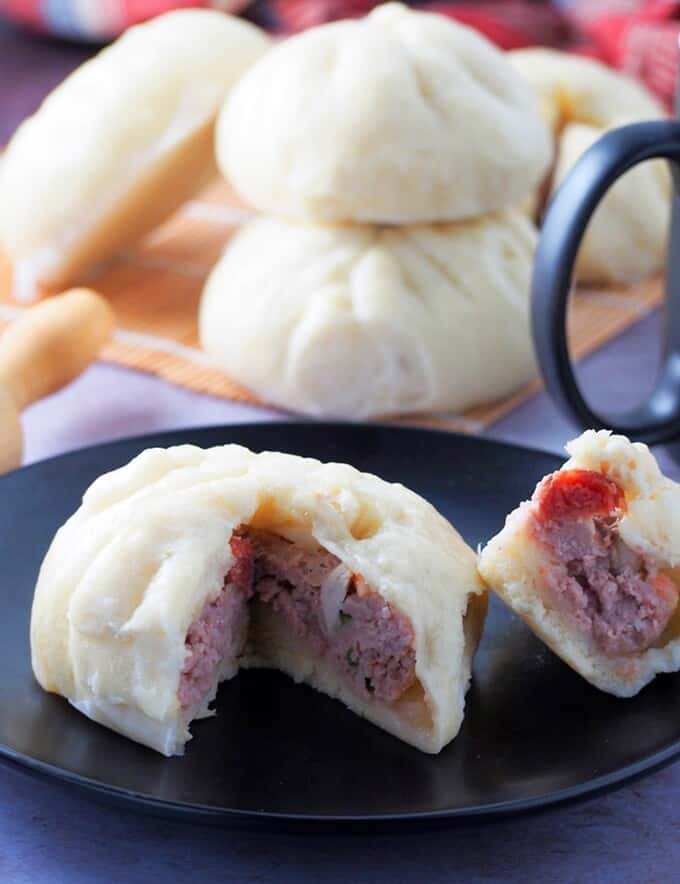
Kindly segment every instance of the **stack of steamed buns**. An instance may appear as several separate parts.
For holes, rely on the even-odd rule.
[[[544,203],[583,150],[605,130],[628,121],[661,116],[662,110],[641,86],[595,62],[540,48],[503,54],[479,34],[444,17],[389,2],[362,19],[323,25],[270,48],[270,39],[256,27],[216,11],[183,9],[134,28],[67,78],[16,132],[0,164],[0,243],[13,262],[15,294],[26,299],[76,283],[157,226],[221,170],[241,197],[262,214],[232,239],[206,284],[199,315],[200,341],[217,365],[264,401],[293,411],[357,419],[418,412],[458,411],[505,396],[531,378],[535,371],[528,319],[528,298],[536,231]],[[671,182],[662,163],[652,163],[629,172],[606,196],[586,235],[576,268],[581,278],[593,282],[631,281],[658,270],[663,260]]]
[[[462,409],[507,395],[535,373],[528,321],[528,293],[536,233],[528,217],[517,207],[540,183],[550,163],[550,139],[533,94],[499,51],[474,31],[439,16],[388,3],[361,20],[339,22],[316,28],[274,47],[249,69],[233,90],[217,121],[217,164],[241,197],[264,214],[235,236],[206,284],[200,312],[200,341],[228,374],[269,402],[304,413],[359,418],[413,412]]]

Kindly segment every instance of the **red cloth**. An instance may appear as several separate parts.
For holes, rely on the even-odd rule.
[[[420,4],[426,10],[446,15],[481,32],[494,43],[504,49],[514,49],[538,44],[551,45],[563,45],[571,41],[571,28],[567,20],[561,12],[548,4],[523,0],[496,0],[496,2],[475,2],[461,3],[440,1]]]
[[[680,2],[665,0],[646,0],[632,3],[628,0],[601,2],[590,0],[582,0],[575,4],[574,14],[584,34],[597,54],[605,61],[640,79],[669,106],[672,104],[678,70],[680,31]]]
[[[285,33],[295,33],[328,22],[336,20],[363,16],[379,3],[374,0],[271,0],[279,25],[279,29]]]
[[[438,0],[438,2],[415,2],[410,5],[451,17],[482,32],[493,42],[505,49],[517,48],[540,43],[555,45],[567,42],[570,26],[567,20],[560,12],[541,0],[493,0],[461,3]],[[357,17],[365,14],[379,4],[380,0],[272,0],[283,31],[289,33],[341,18]]]

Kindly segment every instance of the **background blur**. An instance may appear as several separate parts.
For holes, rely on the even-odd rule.
[[[538,44],[556,46],[597,57],[640,78],[669,105],[673,95],[680,30],[680,3],[666,0],[508,0],[480,0],[476,2],[449,2],[436,1],[411,5],[445,14],[476,28],[501,47],[508,49]],[[378,4],[373,0],[215,0],[0,0],[0,11],[5,17],[36,31],[56,35],[65,39],[97,43],[110,39],[129,26],[171,9],[187,7],[212,7],[238,13],[277,33],[292,33],[328,21],[363,14]]]

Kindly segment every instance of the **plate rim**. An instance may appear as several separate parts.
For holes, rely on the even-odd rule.
[[[489,438],[482,434],[431,427],[393,423],[388,420],[382,421],[319,420],[297,415],[294,420],[283,419],[279,420],[247,421],[222,424],[218,423],[156,430],[138,434],[122,436],[91,444],[80,446],[21,465],[7,473],[0,475],[0,484],[15,475],[49,463],[93,450],[111,447],[125,443],[141,442],[159,436],[178,436],[190,433],[202,433],[221,430],[244,430],[262,428],[278,428],[285,427],[297,429],[308,428],[338,428],[356,430],[378,429],[416,435],[423,434],[446,438],[455,438],[465,440],[474,440],[483,444],[499,448],[510,448],[521,451],[544,455],[560,460],[567,461],[566,450],[563,445],[564,454],[538,446],[526,445],[516,442]]]
[[[322,827],[326,825],[340,827],[394,825],[415,827],[429,824],[458,823],[465,821],[487,821],[554,808],[603,794],[668,765],[680,755],[680,737],[650,755],[608,773],[587,779],[580,783],[536,796],[462,807],[413,812],[341,814],[326,814],[240,809],[164,799],[109,784],[22,753],[0,742],[0,763],[13,770],[48,782],[75,787],[91,796],[97,796],[158,817],[226,825],[241,823],[262,826]],[[172,438],[192,434],[201,435],[209,432],[261,430],[290,428],[295,430],[340,428],[360,432],[373,429],[395,431],[407,435],[422,435],[478,441],[493,447],[546,455],[559,461],[560,454],[542,448],[455,431],[382,422],[322,421],[297,419],[292,421],[272,420],[175,428],[121,437],[73,449],[24,465],[0,478],[0,485],[14,475],[91,451],[138,443],[142,447],[146,440],[163,436],[173,445]]]
[[[15,751],[0,743],[0,763],[23,774],[37,777],[42,781],[75,787],[84,792],[124,804],[158,817],[227,824],[241,822],[257,825],[269,824],[320,827],[325,825],[343,827],[381,825],[415,826],[445,822],[458,823],[465,820],[488,821],[555,808],[604,794],[663,768],[680,756],[680,737],[670,745],[639,761],[576,785],[530,798],[501,801],[490,804],[418,812],[367,814],[312,814],[218,807],[190,802],[179,802],[157,798],[138,792],[111,785],[55,766]]]

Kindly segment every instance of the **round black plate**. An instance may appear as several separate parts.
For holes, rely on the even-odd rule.
[[[350,713],[340,704],[271,672],[245,672],[219,690],[217,718],[198,723],[185,757],[166,759],[85,719],[60,698],[43,693],[32,679],[28,639],[30,604],[39,564],[55,530],[77,506],[83,491],[97,475],[125,463],[144,448],[192,442],[205,447],[230,442],[346,462],[407,485],[429,499],[475,546],[501,528],[505,514],[530,493],[538,478],[560,465],[553,455],[451,434],[388,427],[302,423],[249,425],[186,431],[126,440],[69,454],[18,471],[0,480],[1,608],[0,625],[0,755],[8,762],[159,813],[225,821],[357,823],[490,816],[536,808],[600,791],[660,765],[680,753],[680,684],[677,676],[662,677],[632,700],[620,700],[596,691],[555,657],[494,598],[475,666],[464,725],[457,739],[438,756],[423,755]]]

